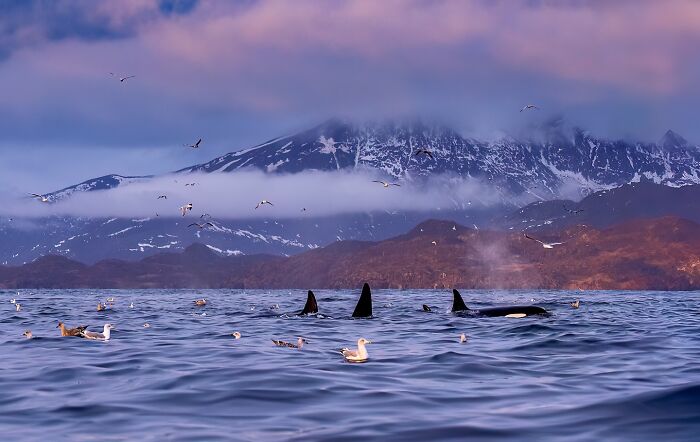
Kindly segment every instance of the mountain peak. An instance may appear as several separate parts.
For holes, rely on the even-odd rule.
[[[658,143],[665,148],[669,148],[682,147],[688,144],[687,140],[675,132],[669,129],[664,135]]]

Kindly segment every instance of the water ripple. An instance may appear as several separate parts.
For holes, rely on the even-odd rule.
[[[117,291],[58,290],[19,293],[0,291],[0,346],[0,432],[5,440],[71,440],[79,441],[164,440],[405,440],[697,440],[700,418],[700,293],[657,292],[463,291],[464,298],[472,308],[535,302],[554,312],[550,317],[516,319],[463,317],[449,314],[450,291],[375,291],[375,318],[368,320],[349,319],[358,292],[321,290],[316,293],[322,315],[315,317],[295,317],[307,297],[305,291],[215,290],[210,291],[164,290]],[[117,326],[109,343],[59,337],[55,326],[60,319],[69,325],[88,324],[96,331],[107,321]],[[368,363],[346,364],[338,350],[351,345],[361,336],[372,339]],[[296,340],[299,335],[310,341],[302,350],[274,347],[270,339]],[[116,299],[114,309],[98,313],[93,306],[110,296]],[[18,297],[24,308],[18,313],[8,299]],[[209,303],[197,309],[191,301],[205,296]],[[571,309],[567,303],[580,296],[581,309]],[[30,328],[37,338],[27,341],[21,334]],[[458,343],[461,332],[470,337],[467,344]],[[231,338],[233,330],[242,332],[241,340]],[[433,312],[422,312],[421,304],[431,305]]]

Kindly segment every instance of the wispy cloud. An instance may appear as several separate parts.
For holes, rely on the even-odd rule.
[[[465,179],[442,175],[421,183],[402,182],[401,187],[384,188],[381,184],[372,182],[376,177],[370,174],[359,172],[308,172],[290,175],[280,175],[251,171],[223,174],[204,174],[168,175],[145,181],[128,184],[111,190],[77,193],[72,197],[53,204],[45,204],[20,194],[4,195],[3,199],[8,203],[3,206],[4,215],[14,217],[39,217],[71,215],[77,217],[147,217],[181,217],[179,207],[189,203],[194,204],[190,217],[198,218],[200,214],[207,213],[220,219],[319,217],[347,213],[360,213],[401,210],[420,211],[448,210],[473,204],[481,207],[501,201],[495,190],[475,179]],[[271,201],[273,206],[267,205],[255,210],[256,204],[264,199]],[[157,199],[161,195],[166,195],[168,199]],[[186,184],[196,183],[193,187]]]

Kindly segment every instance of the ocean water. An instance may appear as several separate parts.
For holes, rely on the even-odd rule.
[[[451,292],[374,290],[374,319],[349,319],[360,291],[316,291],[321,316],[304,318],[288,315],[303,308],[306,291],[238,291],[148,290],[142,291],[38,290],[0,293],[0,440],[141,441],[310,440],[539,440],[589,441],[594,440],[700,440],[700,292],[461,291],[469,307],[535,303],[553,311],[551,316],[516,319],[459,317],[449,313]],[[108,343],[60,337],[56,326],[59,319],[71,326],[86,324],[98,331],[106,321],[116,326]],[[363,364],[347,364],[337,350],[354,344],[359,337],[370,339],[369,360]],[[310,341],[302,350],[275,347],[270,339],[295,340],[298,335]],[[117,299],[112,310],[96,312],[95,305],[111,296]],[[208,306],[196,309],[193,299],[207,297]],[[24,308],[18,313],[9,300],[15,296]],[[580,297],[582,306],[575,311],[567,303]],[[27,341],[21,333],[30,328],[36,337]],[[421,311],[423,303],[434,307],[432,314]],[[469,335],[468,343],[459,344],[459,334]],[[235,330],[243,335],[239,341],[229,336]]]

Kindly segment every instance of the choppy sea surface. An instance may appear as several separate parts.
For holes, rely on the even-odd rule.
[[[700,440],[700,292],[461,291],[469,307],[535,303],[553,311],[550,317],[504,318],[459,317],[449,313],[451,292],[374,290],[374,318],[350,320],[360,290],[315,291],[320,310],[319,317],[294,317],[306,300],[306,291],[172,290],[113,291],[109,290],[0,291],[0,439],[8,441],[45,440],[96,441],[341,440],[635,440]],[[111,340],[107,343],[60,337],[56,324],[60,319],[70,326],[85,324],[98,331],[106,321],[115,325]],[[346,363],[337,349],[354,346],[359,336],[372,340],[366,364]],[[310,342],[301,350],[273,346],[271,339],[294,341],[300,335]],[[113,309],[97,313],[96,303],[114,297]],[[209,303],[203,308],[194,307],[193,300],[204,297]],[[30,328],[36,338],[27,341],[21,334]],[[573,310],[568,303],[580,297],[581,307]],[[433,313],[422,312],[421,304],[433,306]],[[458,343],[461,332],[469,337],[467,344]],[[11,297],[23,305],[17,313]],[[237,341],[230,334],[236,330],[243,336]]]

